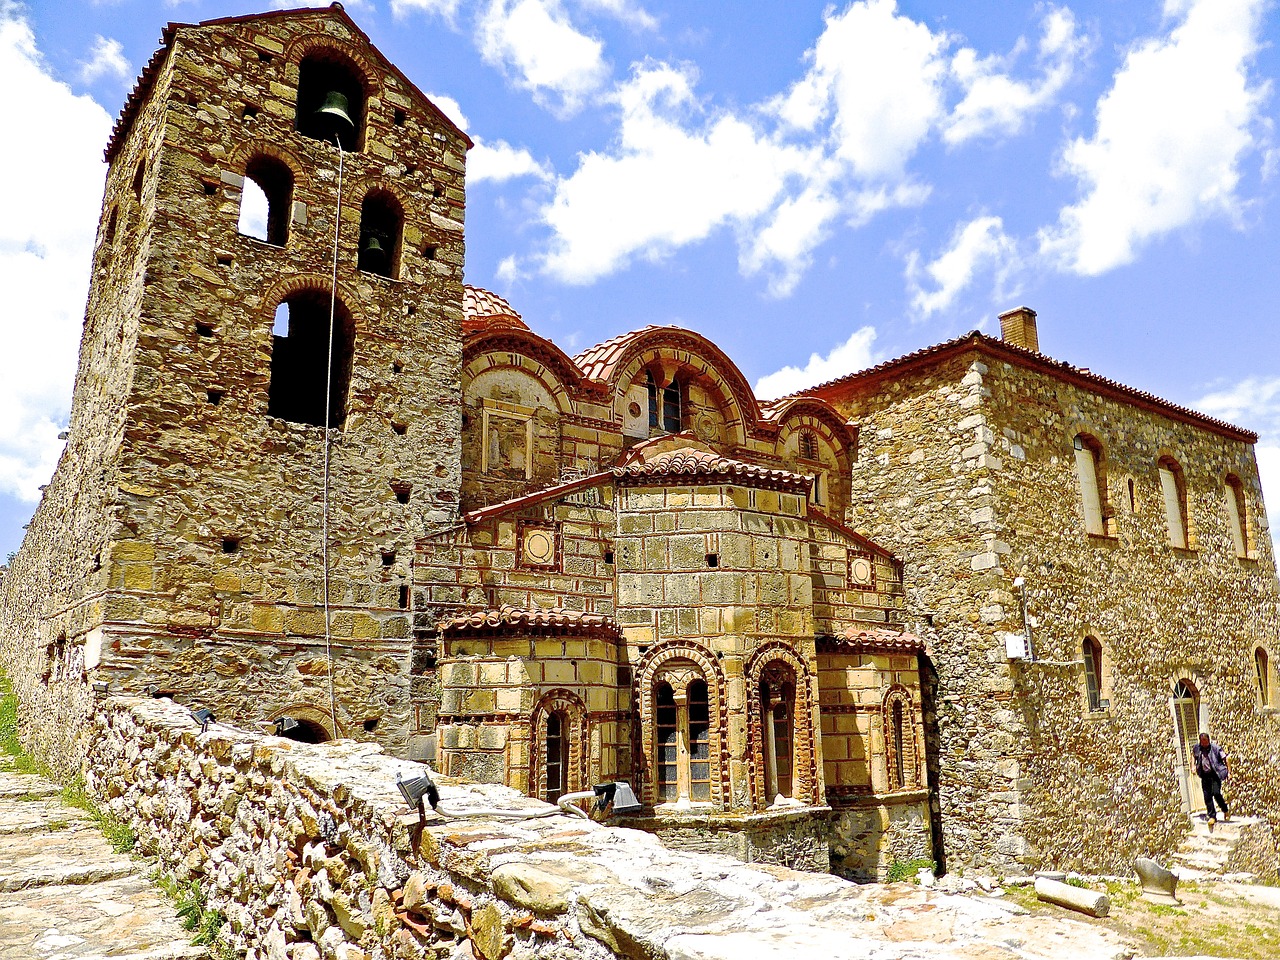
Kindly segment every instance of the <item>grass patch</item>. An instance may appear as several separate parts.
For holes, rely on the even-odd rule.
[[[205,894],[196,881],[180,883],[161,871],[156,869],[149,877],[174,905],[177,917],[181,926],[192,933],[191,942],[196,945],[210,946],[215,957],[234,957],[234,953],[227,945],[218,943],[218,936],[226,922],[226,918],[220,911],[210,908]]]
[[[922,869],[934,870],[935,865],[933,860],[922,858],[918,858],[904,861],[895,859],[890,866],[885,882],[896,882],[905,881],[918,882],[917,872]]]
[[[18,702],[8,677],[0,670],[0,754],[12,758],[14,772],[26,774],[47,775],[48,771],[24,751],[18,737]]]
[[[85,792],[83,781],[78,777],[62,788],[61,798],[64,803],[88,813],[116,853],[131,853],[137,844],[137,835],[133,829],[113,815],[99,809]]]

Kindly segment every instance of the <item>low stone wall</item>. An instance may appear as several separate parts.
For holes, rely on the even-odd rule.
[[[696,853],[724,854],[746,863],[772,864],[798,870],[827,873],[830,868],[828,838],[830,811],[826,808],[806,807],[793,810],[784,810],[745,815],[715,815],[665,812],[642,818],[628,818],[626,824],[656,834],[669,849]]]
[[[309,746],[215,724],[202,734],[187,710],[168,701],[115,697],[100,701],[87,767],[87,782],[99,801],[136,830],[140,846],[176,879],[198,881],[212,909],[227,917],[214,955],[267,960],[597,960],[617,956],[638,960],[777,960],[810,955],[839,960],[974,957],[1008,960],[1061,948],[1068,924],[1050,917],[1020,917],[999,901],[946,896],[906,885],[860,886],[835,877],[670,850],[651,834],[560,815],[512,821],[487,813],[470,820],[429,816],[424,829],[406,810],[395,787],[395,775],[416,776],[420,765],[383,756],[376,745],[340,742]],[[553,811],[503,786],[442,783],[442,805],[461,810]],[[1094,930],[1089,955],[1109,960],[1132,954],[1112,933]]]
[[[927,790],[891,798],[880,798],[866,805],[839,809],[834,814],[831,825],[831,871],[838,875],[855,881],[873,881],[886,879],[895,861],[905,862],[933,857]]]
[[[1258,820],[1241,824],[1239,839],[1235,842],[1223,868],[1223,874],[1248,874],[1263,882],[1272,882],[1280,878],[1275,839],[1271,825],[1267,820]]]

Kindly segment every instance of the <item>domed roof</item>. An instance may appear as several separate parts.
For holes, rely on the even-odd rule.
[[[464,334],[488,330],[499,327],[524,330],[529,329],[517,313],[505,299],[490,291],[464,284],[464,309],[463,330]]]

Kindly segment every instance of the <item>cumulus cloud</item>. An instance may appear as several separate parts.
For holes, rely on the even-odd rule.
[[[1264,500],[1270,507],[1268,518],[1271,522],[1271,533],[1277,556],[1280,556],[1280,377],[1265,378],[1251,377],[1229,387],[1206,395],[1192,406],[1205,413],[1258,432],[1259,440],[1255,448],[1263,491]]]
[[[558,0],[491,0],[477,21],[477,43],[485,61],[504,70],[520,88],[529,90],[538,102],[565,115],[574,113],[608,81],[609,69],[604,59],[602,42],[579,31],[573,26]]]
[[[897,13],[896,0],[871,0],[853,4],[841,14],[827,13],[823,32],[808,56],[811,68],[773,107],[784,121],[799,130],[812,130],[827,121],[835,154],[862,176],[900,176],[904,166],[944,112],[947,36]]]
[[[1062,169],[1079,183],[1081,199],[1061,211],[1057,224],[1040,232],[1040,250],[1059,268],[1084,275],[1096,275],[1133,261],[1140,247],[1154,238],[1213,216],[1237,218],[1242,205],[1237,193],[1243,159],[1258,147],[1255,134],[1267,88],[1250,82],[1249,67],[1255,55],[1264,0],[1168,0],[1165,13],[1177,21],[1167,36],[1145,41],[1129,52],[1109,91],[1098,101],[1094,136],[1072,140],[1062,156]]]
[[[549,179],[551,174],[547,167],[535,160],[527,149],[514,147],[501,139],[491,144],[477,139],[468,154],[467,167],[467,178],[469,185],[485,181],[504,182],[511,179],[530,176],[543,180]]]
[[[403,19],[415,13],[439,16],[451,25],[456,23],[457,14],[461,5],[461,0],[390,0],[390,6],[393,16],[397,19]]]
[[[635,29],[651,31],[657,30],[659,25],[658,19],[646,11],[643,7],[628,0],[577,0],[583,9],[602,12]]]
[[[758,380],[754,388],[757,396],[762,399],[771,399],[792,394],[805,389],[872,366],[878,359],[871,349],[877,334],[873,326],[864,326],[853,333],[847,340],[833,348],[825,357],[818,354],[812,354],[804,367],[787,366]]]
[[[29,25],[14,5],[0,3],[0,88],[22,92],[9,100],[7,124],[18,133],[15,142],[42,142],[39,153],[0,149],[0,287],[6,298],[3,322],[5,349],[0,352],[0,490],[31,503],[39,498],[38,486],[50,477],[62,447],[56,436],[67,422],[92,249],[104,177],[101,152],[112,124],[107,113],[88,96],[77,96],[49,74]]]
[[[1087,49],[1087,40],[1078,32],[1074,15],[1068,9],[1052,9],[1044,19],[1038,54],[1042,76],[1034,81],[1020,80],[1009,72],[1011,58],[981,57],[969,47],[957,52],[951,63],[951,72],[965,90],[964,98],[954,107],[945,125],[943,139],[952,146],[980,136],[1009,136],[1021,132],[1027,118],[1054,102],[1073,74],[1074,66]]]
[[[927,142],[950,135],[956,144],[987,133],[1020,131],[1027,116],[1055,100],[1083,46],[1070,12],[1051,7],[1044,18],[1037,56],[1039,78],[1033,82],[1012,79],[1013,60],[983,59],[967,48],[952,56],[955,39],[899,12],[895,0],[859,0],[841,11],[829,9],[802,76],[784,92],[746,110],[714,109],[695,93],[696,72],[691,66],[651,61],[636,66],[607,99],[618,110],[618,136],[608,147],[580,155],[576,169],[555,181],[555,190],[540,212],[552,235],[540,261],[543,272],[569,283],[588,283],[640,260],[655,261],[724,229],[736,238],[742,274],[765,276],[770,296],[787,296],[800,282],[822,243],[839,228],[858,228],[887,209],[924,204],[932,188],[909,169],[913,156]]]
[[[813,150],[782,144],[762,135],[751,123],[729,113],[707,115],[693,95],[693,71],[660,63],[642,64],[615,95],[621,115],[619,141],[614,152],[587,152],[572,175],[557,181],[554,195],[542,214],[555,236],[542,264],[547,273],[567,283],[586,283],[626,265],[634,256],[654,261],[726,224],[747,225],[770,210],[789,182],[798,177],[818,159]]]
[[[89,58],[81,64],[80,78],[83,83],[90,84],[103,77],[112,77],[125,81],[131,77],[130,65],[124,56],[122,44],[116,40],[97,35],[90,50]]]
[[[912,306],[918,315],[926,317],[949,307],[958,295],[970,285],[978,274],[985,270],[993,271],[1000,280],[1017,255],[1016,242],[1005,233],[1002,218],[995,216],[981,216],[956,227],[946,250],[928,264],[920,266],[918,252],[913,252],[908,259],[907,277],[913,291]]]
[[[466,131],[469,126],[469,121],[456,99],[448,95],[429,93],[426,98],[433,103],[460,129]]]

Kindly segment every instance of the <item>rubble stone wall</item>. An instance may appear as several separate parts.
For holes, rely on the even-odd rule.
[[[599,960],[619,956],[637,960],[718,959],[746,956],[764,942],[780,956],[812,951],[841,959],[870,955],[896,925],[916,913],[893,906],[902,895],[868,900],[876,891],[828,875],[795,872],[780,866],[754,867],[726,857],[668,850],[652,834],[561,815],[514,821],[485,813],[496,809],[546,814],[554,809],[502,786],[441,783],[441,808],[476,818],[444,819],[429,814],[424,830],[399,796],[394,780],[418,775],[421,766],[385,756],[378,745],[348,741],[310,745],[253,734],[215,723],[203,734],[187,711],[169,701],[113,697],[100,702],[86,770],[88,787],[101,804],[137,831],[140,849],[157,858],[160,869],[181,882],[196,881],[207,896],[207,908],[226,917],[219,941],[249,960]],[[956,937],[984,956],[1004,955],[997,939],[1009,937],[1007,911],[984,909],[957,927]],[[929,895],[921,890],[907,897],[922,916]]]

